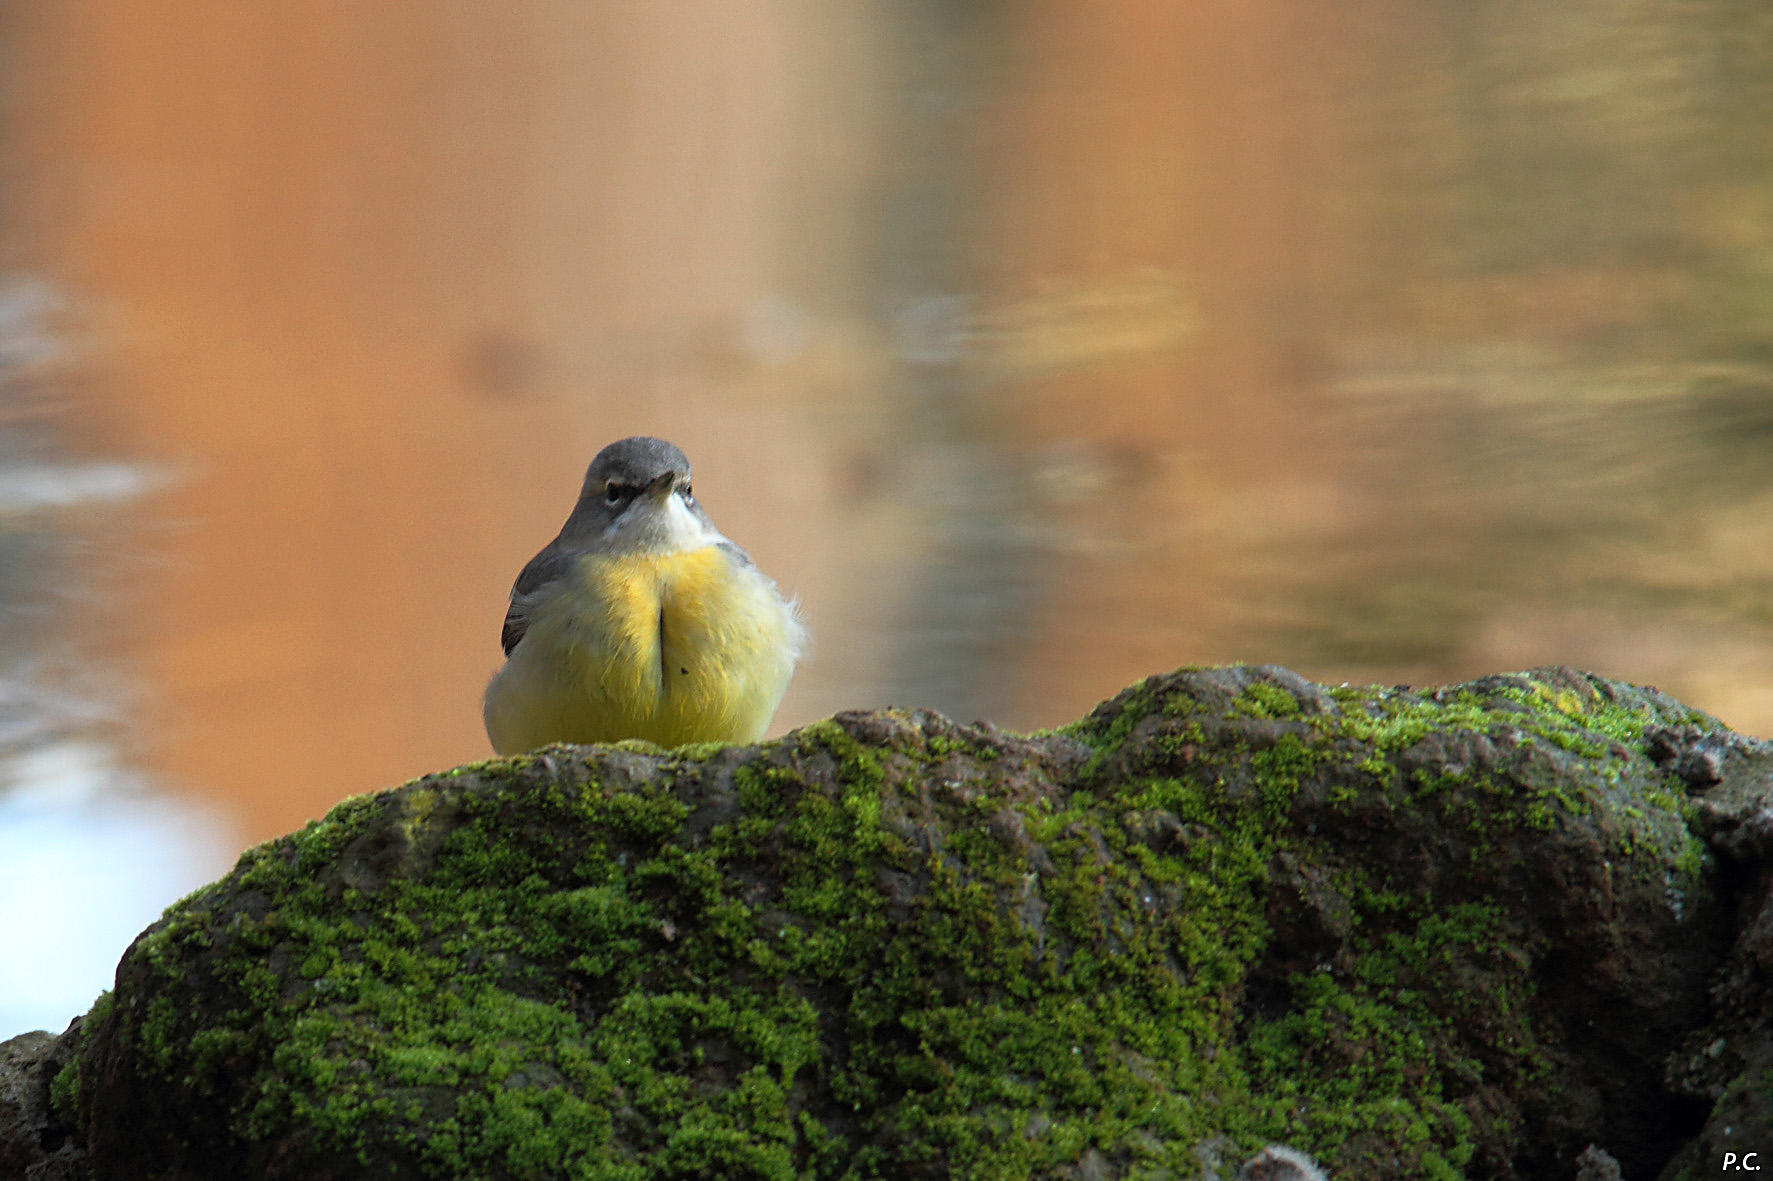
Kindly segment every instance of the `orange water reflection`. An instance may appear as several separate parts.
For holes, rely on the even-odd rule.
[[[477,713],[511,576],[563,517],[586,459],[608,439],[647,430],[682,444],[715,519],[803,602],[818,645],[777,720],[782,729],[851,705],[925,704],[1022,727],[1062,723],[1136,676],[1190,661],[1274,660],[1330,680],[1443,680],[1532,663],[1569,662],[1664,686],[1750,730],[1773,731],[1769,509],[1764,308],[1773,284],[1773,208],[1765,173],[1727,158],[1759,111],[1695,58],[1728,28],[1670,26],[1650,10],[1537,17],[1502,3],[1455,12],[1373,2],[1306,11],[1282,3],[880,6],[520,3],[495,9],[410,3],[324,9],[91,0],[12,15],[15,248],[93,303],[102,333],[90,447],[163,465],[175,479],[131,518],[139,574],[121,604],[124,662],[149,690],[137,730],[153,771],[227,810],[250,840],[288,830],[345,796],[488,754]]]

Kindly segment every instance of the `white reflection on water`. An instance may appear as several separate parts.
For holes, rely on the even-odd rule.
[[[163,478],[143,465],[101,462],[75,465],[56,464],[22,465],[0,469],[0,514],[16,514],[88,504],[128,501],[165,483]]]
[[[111,985],[117,961],[135,935],[183,894],[224,871],[240,845],[220,818],[151,791],[142,777],[120,764],[106,735],[116,733],[121,719],[117,674],[89,651],[90,639],[63,617],[62,607],[94,586],[95,570],[86,555],[99,516],[77,514],[124,504],[166,483],[166,473],[140,464],[100,461],[72,462],[64,456],[58,426],[65,368],[76,343],[64,329],[70,305],[50,284],[24,276],[0,276],[0,551],[0,1039],[34,1029],[60,1030]]]
[[[16,755],[0,767],[10,786],[0,794],[0,1040],[33,1029],[61,1030],[112,983],[116,963],[133,938],[171,903],[227,869],[239,844],[219,819],[186,803],[145,791],[138,778],[117,766],[110,750],[97,742],[69,740]]]

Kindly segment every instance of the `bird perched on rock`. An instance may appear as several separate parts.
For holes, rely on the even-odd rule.
[[[558,536],[524,567],[514,585],[501,639],[508,660],[486,689],[483,717],[494,750],[509,755],[554,741],[607,742],[636,737],[667,747],[693,742],[752,742],[764,735],[808,640],[795,608],[739,547],[724,537],[692,495],[690,463],[682,451],[662,439],[634,436],[606,446],[591,462],[576,504]]]

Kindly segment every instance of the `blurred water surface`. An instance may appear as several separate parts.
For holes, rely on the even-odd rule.
[[[563,519],[586,461],[605,441],[644,430],[683,445],[714,518],[802,601],[817,644],[778,719],[778,730],[851,706],[922,705],[1023,729],[1064,723],[1137,677],[1188,662],[1279,662],[1324,680],[1432,683],[1551,662],[1658,685],[1752,733],[1773,734],[1773,123],[1773,14],[1757,0],[1158,2],[1103,5],[569,3],[240,6],[87,0],[1,9],[0,227],[9,266],[80,313],[79,355],[38,357],[59,376],[10,395],[6,422],[54,421],[29,448],[0,454],[0,515],[0,647],[14,672],[0,711],[26,785],[0,801],[1,912],[92,865],[116,833],[137,833],[159,884],[126,889],[164,904],[239,846],[296,827],[340,798],[488,754],[477,716],[511,577]],[[90,918],[120,909],[99,900],[48,925],[115,956],[126,937]],[[0,929],[0,957],[60,955],[40,922]],[[18,871],[20,843],[63,850],[57,871]],[[33,723],[52,700],[83,715]],[[0,974],[2,1024],[20,986]]]

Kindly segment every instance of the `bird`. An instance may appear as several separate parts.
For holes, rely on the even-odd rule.
[[[692,743],[751,743],[763,738],[809,641],[797,607],[741,548],[722,535],[693,495],[690,462],[678,447],[658,437],[637,436],[610,443],[590,461],[576,504],[556,537],[525,565],[513,585],[501,637],[506,660],[485,691],[483,717],[490,744],[500,756],[521,753],[552,742],[589,743],[639,739],[667,748]]]

